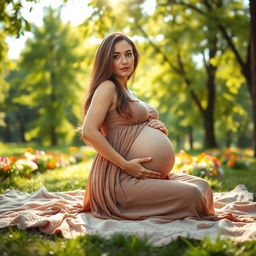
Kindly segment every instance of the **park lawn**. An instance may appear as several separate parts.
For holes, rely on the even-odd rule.
[[[16,142],[10,143],[4,143],[0,142],[0,156],[19,156],[23,154],[28,148],[38,149],[42,150],[46,152],[50,151],[53,152],[57,152],[68,153],[69,151],[69,146],[64,145],[56,147],[44,147],[42,146],[38,147],[38,145],[34,143],[25,143],[27,144],[21,143],[14,143]]]
[[[70,152],[70,145],[63,145],[47,147],[48,146],[38,146],[38,144],[34,143],[25,143],[27,144],[21,143],[4,143],[0,142],[0,156],[4,157],[9,156],[21,156],[29,148],[33,149],[34,151],[39,150],[46,151],[44,152],[59,153],[64,153],[69,154]],[[92,148],[85,145],[81,146],[81,145],[76,148],[81,152],[86,154],[90,158],[94,156],[95,156],[95,152]]]
[[[64,239],[59,235],[48,235],[40,232],[36,229],[24,230],[24,231],[14,228],[0,229],[0,249],[1,255],[60,255],[77,256],[81,255],[98,256],[123,256],[127,255],[131,256],[142,255],[148,256],[153,255],[189,255],[193,256],[208,255],[252,255],[256,255],[256,242],[236,243],[230,240],[218,240],[214,242],[210,242],[207,238],[202,241],[181,238],[172,242],[168,245],[160,248],[156,248],[149,245],[146,240],[139,239],[135,236],[127,236],[118,234],[109,239],[104,239],[98,236],[83,236],[70,240]],[[28,179],[17,177],[13,180],[12,186],[1,182],[0,193],[2,193],[8,188],[18,189],[22,191],[31,192],[36,190],[44,185],[50,191],[65,191],[77,189],[85,189],[87,179],[92,160],[61,169],[50,170],[44,173],[37,174]],[[247,169],[243,169],[236,170],[228,167],[224,167],[224,177],[217,190],[227,191],[232,189],[238,184],[245,184],[249,191],[256,193],[255,182],[256,162]]]
[[[224,169],[224,178],[222,181],[222,191],[228,191],[232,189],[237,185],[239,184],[243,184],[246,186],[247,190],[254,193],[254,200],[255,202],[256,190],[256,185],[255,181],[256,173],[256,161],[254,161],[249,167],[242,169],[233,169],[229,167],[226,166],[222,169]]]

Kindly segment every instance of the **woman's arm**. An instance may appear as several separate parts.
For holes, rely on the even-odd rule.
[[[110,81],[104,81],[96,90],[92,99],[91,103],[84,120],[82,133],[83,139],[97,151],[101,155],[105,158],[121,168],[121,169],[126,171],[129,174],[135,177],[146,178],[161,178],[161,174],[158,172],[152,171],[145,168],[140,163],[149,162],[152,158],[140,158],[127,161],[115,150],[100,131],[101,126],[109,109],[115,105],[115,98],[116,92],[114,83]]]

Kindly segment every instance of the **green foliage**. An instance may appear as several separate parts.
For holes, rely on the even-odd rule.
[[[52,9],[48,9],[45,15],[43,27],[32,27],[34,38],[29,40],[18,64],[18,70],[10,73],[9,79],[11,86],[9,93],[9,101],[6,107],[7,116],[9,119],[13,117],[11,124],[13,125],[18,123],[23,124],[24,140],[29,140],[36,139],[47,145],[52,144],[71,142],[75,133],[74,128],[78,124],[80,105],[82,100],[81,95],[83,89],[81,81],[85,77],[83,73],[85,52],[81,50],[82,40],[79,30],[71,27],[69,24],[62,24],[58,13]]]
[[[5,101],[3,106],[3,110],[5,113],[5,128],[1,129],[6,141],[20,141],[24,142],[26,141],[24,132],[29,128],[29,123],[35,118],[36,110],[33,106],[31,99],[29,99],[28,95],[30,92],[23,85],[27,73],[23,70],[17,70],[17,66],[13,61],[9,71],[8,69],[8,74],[6,77],[6,82],[8,85],[8,89],[6,92]],[[20,98],[22,100],[16,100]]]
[[[18,37],[25,31],[29,31],[30,29],[30,23],[21,15],[21,11],[23,7],[23,4],[21,0],[1,0],[0,3],[0,22],[1,26],[0,51],[0,61],[2,62],[5,58],[5,43],[2,39],[2,36],[12,35]],[[28,2],[36,2],[39,0],[25,0]],[[32,11],[32,9],[29,10]]]
[[[234,145],[251,146],[253,129],[251,105],[249,95],[244,88],[246,83],[237,60],[220,27],[224,27],[234,46],[238,50],[242,60],[246,59],[247,54],[249,30],[248,26],[249,18],[248,7],[242,0],[230,1],[208,1],[156,0],[156,7],[149,10],[145,0],[118,1],[102,0],[92,0],[88,2],[92,11],[90,17],[86,19],[80,27],[86,38],[86,57],[80,47],[75,55],[79,59],[82,55],[84,60],[75,66],[65,64],[73,59],[65,53],[72,53],[62,41],[69,37],[68,32],[63,32],[65,25],[60,29],[53,17],[46,18],[44,28],[30,27],[37,38],[30,40],[23,54],[23,59],[18,65],[15,76],[20,78],[14,82],[14,73],[9,76],[10,85],[6,84],[6,88],[12,87],[1,115],[5,112],[7,122],[2,122],[7,128],[0,128],[0,133],[7,137],[8,124],[13,140],[41,140],[44,144],[70,142],[74,134],[72,130],[77,124],[81,110],[80,89],[81,83],[76,81],[89,80],[89,66],[91,67],[92,59],[97,45],[92,43],[91,39],[101,38],[114,31],[123,31],[134,39],[141,53],[141,63],[138,69],[136,80],[131,86],[138,96],[147,101],[158,108],[160,117],[166,124],[170,131],[170,137],[176,145],[182,147],[187,146],[189,139],[193,147],[200,148],[203,144],[203,135],[208,129],[202,125],[210,119],[208,113],[212,111],[212,117],[219,146]],[[10,8],[14,1],[5,1],[2,13],[11,16],[6,7],[8,2]],[[214,81],[215,101],[209,86],[208,81]],[[20,9],[21,5],[15,5],[16,10]],[[72,71],[78,71],[72,78]],[[58,141],[54,141],[53,134],[55,134]],[[85,75],[79,74],[81,68]],[[63,100],[54,101],[56,97]],[[72,30],[77,36],[78,31]],[[64,57],[70,60],[63,61]],[[20,113],[15,112],[20,108]]]
[[[77,52],[77,48],[81,43],[77,35],[74,30],[72,31],[69,25],[62,25],[59,19],[59,15],[54,13],[53,9],[49,9],[44,19],[44,27],[34,29],[35,38],[28,42],[28,47],[24,53],[21,65],[25,68],[30,71],[27,85],[33,88],[30,95],[38,106],[38,117],[34,123],[35,130],[31,130],[30,137],[36,137],[40,136],[49,140],[51,144],[57,144],[59,138],[64,138],[70,142],[71,136],[72,126],[70,122],[74,117],[73,113],[74,111],[73,107],[77,102],[78,96],[81,89],[81,85],[77,79],[76,74],[81,71],[80,64],[84,56]]]
[[[109,32],[115,32],[117,27],[121,25],[120,20],[117,16],[113,15],[113,12],[115,8],[111,5],[109,1],[103,0],[93,0],[89,1],[88,6],[92,8],[92,12],[90,16],[87,18],[85,20],[81,26],[84,32],[85,36],[94,36],[102,38]]]
[[[7,74],[7,65],[9,64],[7,58],[7,46],[4,40],[6,35],[0,28],[0,61],[1,59],[0,66],[0,127],[5,125],[4,119],[5,115],[4,111],[3,111],[6,99],[6,94],[9,88],[9,87],[8,83],[5,81],[5,77]]]
[[[12,0],[8,0],[6,1],[1,1],[0,4],[0,22],[1,20],[3,30],[7,32],[8,34],[18,36],[23,33],[23,30],[28,30],[30,29],[30,25],[28,21],[21,15],[21,11],[23,7],[22,2],[23,1],[17,0],[19,1]],[[26,0],[26,2],[38,2],[38,0]]]

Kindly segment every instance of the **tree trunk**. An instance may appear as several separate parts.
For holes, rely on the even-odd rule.
[[[50,131],[51,143],[52,146],[56,146],[57,144],[57,140],[56,127],[54,119],[53,121],[52,119]],[[52,106],[55,106],[56,96],[55,94],[54,85],[55,84],[54,81],[55,76],[54,72],[52,72],[50,73],[51,79],[51,102]],[[55,107],[53,109],[55,113]],[[53,114],[53,118],[55,118],[54,116]]]
[[[11,135],[11,128],[10,123],[8,119],[5,119],[6,126],[5,129],[4,140],[5,142],[9,142],[13,141],[11,139],[12,136]]]
[[[208,148],[216,148],[217,146],[214,129],[214,117],[215,97],[215,78],[216,68],[210,65],[209,69],[210,69],[208,76],[207,86],[208,88],[208,102],[206,110],[205,110],[203,115],[205,132],[205,146]]]
[[[50,129],[51,143],[52,146],[56,146],[57,144],[57,140],[56,136],[55,127],[53,124]]]
[[[205,134],[205,147],[208,148],[216,148],[217,146],[214,129],[214,111],[215,105],[216,91],[215,93],[216,87],[215,79],[217,67],[213,66],[210,61],[210,60],[216,56],[217,50],[217,38],[215,34],[212,38],[209,38],[208,43],[209,55],[207,63],[204,55],[203,53],[204,58],[204,62],[205,68],[207,72],[207,79],[206,86],[208,94],[207,101],[207,105],[206,109],[201,109],[202,117],[203,115]],[[209,26],[209,30],[212,30],[211,26]]]
[[[190,150],[191,150],[195,149],[193,147],[193,140],[194,142],[193,137],[193,129],[190,125],[188,128],[189,142],[190,146]]]
[[[26,143],[25,134],[25,130],[24,119],[20,121],[20,138],[21,142]]]
[[[251,18],[250,23],[250,57],[251,65],[250,69],[251,75],[251,88],[252,102],[253,112],[252,110],[253,116],[253,122],[254,126],[253,131],[253,141],[254,153],[254,157],[256,157],[256,1],[254,0],[250,0],[250,14]]]
[[[55,84],[55,73],[54,66],[56,62],[55,59],[55,53],[54,48],[55,50],[55,45],[51,45],[52,57],[50,71],[50,79],[51,93],[50,98],[51,96],[51,104],[53,108],[53,118],[55,118],[56,111],[55,100],[56,102]],[[56,127],[55,120],[52,120],[50,130],[51,144],[52,146],[56,146],[58,142],[57,140]]]
[[[232,138],[232,132],[231,131],[227,131],[226,135],[226,139],[225,144],[226,144],[226,148],[229,148],[231,146]]]
[[[209,115],[208,111],[207,113],[206,111],[203,117],[204,117],[204,121],[205,139],[205,147],[208,148],[216,148],[217,146],[216,139],[215,141],[214,128],[214,123],[213,116]]]

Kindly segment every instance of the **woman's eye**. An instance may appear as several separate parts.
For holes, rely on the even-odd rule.
[[[115,55],[114,54],[113,59],[118,59],[119,57],[119,55]]]
[[[133,54],[131,52],[126,55],[129,57],[131,57]]]

